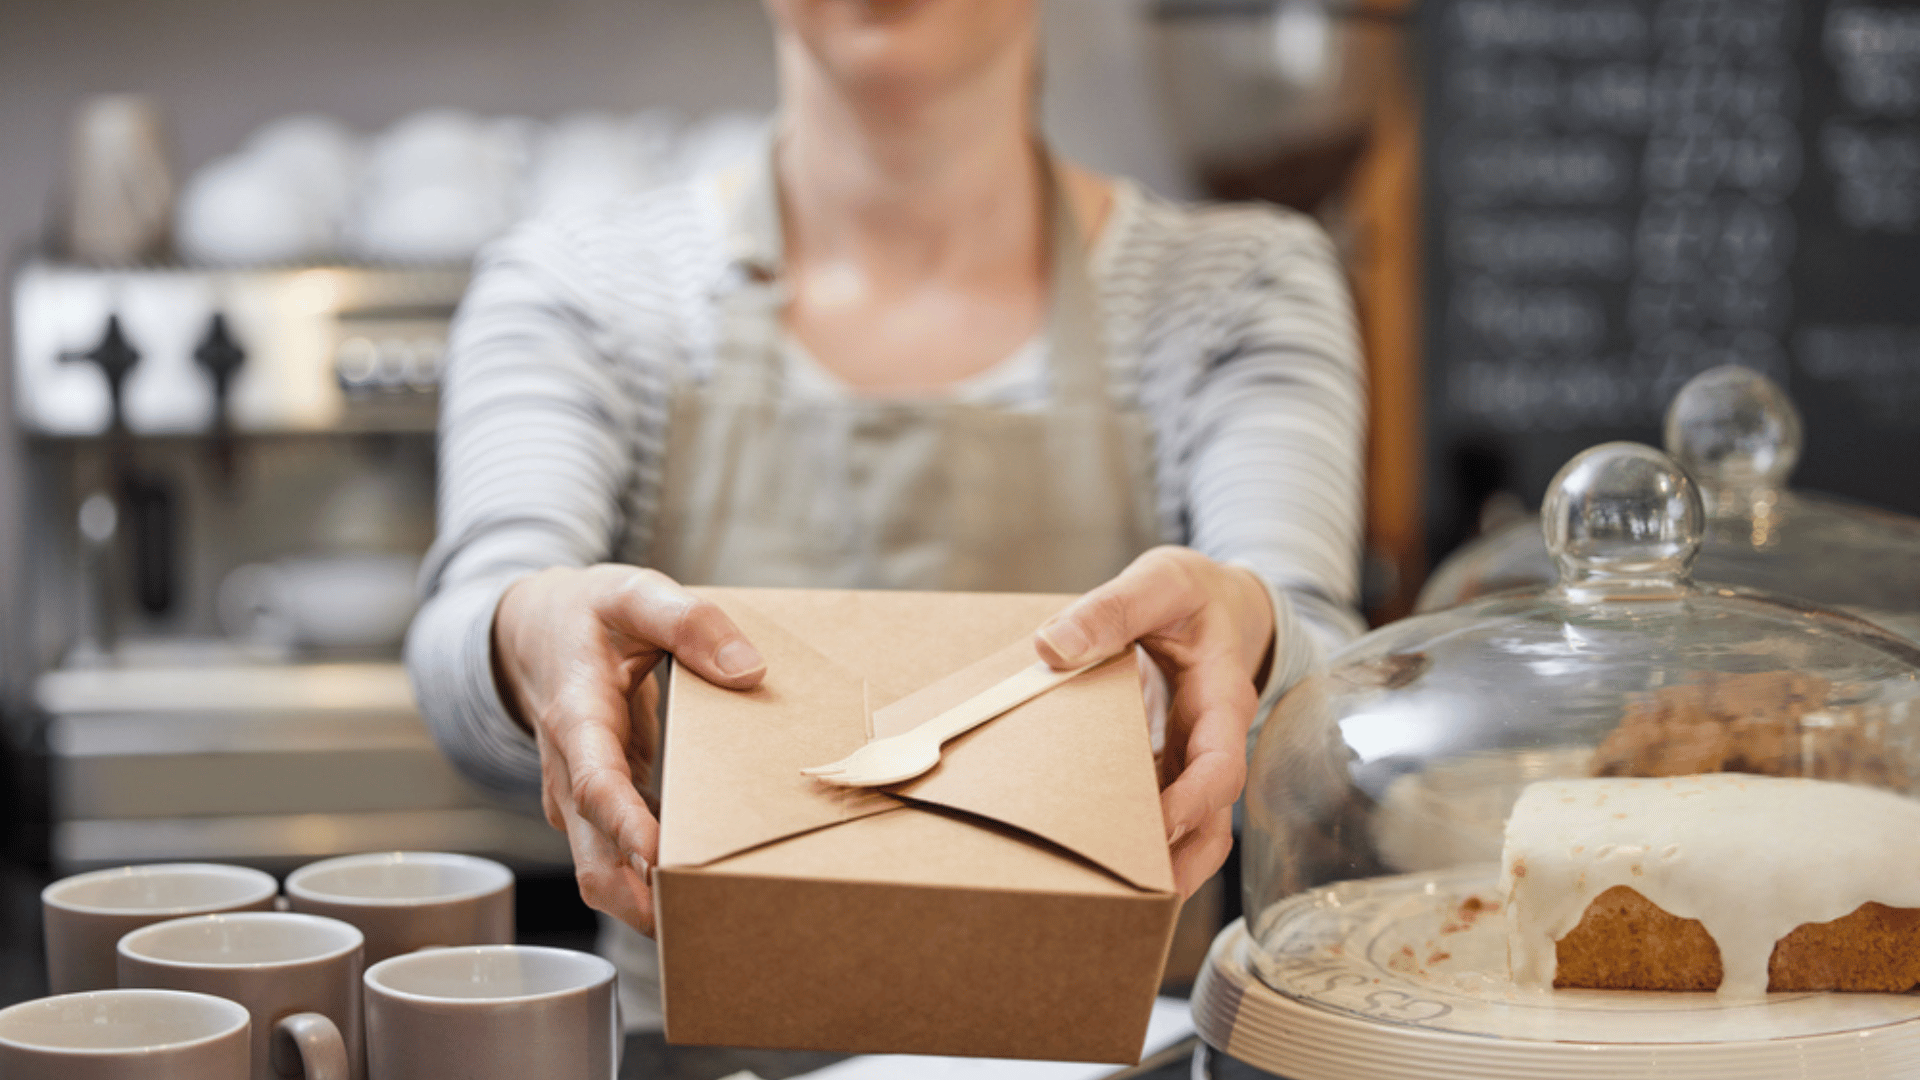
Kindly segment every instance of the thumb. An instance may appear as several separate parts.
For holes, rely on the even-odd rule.
[[[730,618],[714,602],[693,593],[663,575],[648,569],[635,572],[610,604],[602,606],[602,615],[617,632],[624,633],[651,647],[661,649],[705,679],[729,688],[746,689],[758,685],[765,674],[765,661]]]
[[[1087,593],[1046,623],[1036,632],[1035,647],[1042,659],[1057,669],[1075,667],[1115,655],[1139,639],[1192,614],[1203,600],[1185,561],[1205,558],[1180,547],[1162,546],[1142,554],[1117,576]]]
[[[1128,615],[1127,582],[1124,575],[1085,595],[1041,626],[1035,636],[1035,650],[1045,662],[1057,669],[1078,667],[1120,652],[1149,628],[1132,626]]]
[[[1062,670],[1077,667],[1086,662],[1083,658],[1095,652],[1094,640],[1080,618],[1069,612],[1064,612],[1037,630],[1035,644],[1036,651],[1049,666]]]

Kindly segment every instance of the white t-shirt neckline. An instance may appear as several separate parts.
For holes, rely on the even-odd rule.
[[[812,401],[941,399],[979,404],[1030,398],[1024,390],[1047,381],[1047,335],[1043,329],[995,364],[967,378],[926,393],[895,395],[862,392],[847,383],[820,362],[796,337],[783,331],[780,336],[785,394],[798,399]],[[1113,202],[1100,233],[1089,251],[1089,273],[1096,282],[1103,278],[1124,233],[1132,227],[1140,202],[1140,192],[1132,180],[1122,177],[1113,179]]]

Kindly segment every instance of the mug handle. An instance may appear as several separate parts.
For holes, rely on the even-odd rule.
[[[271,1040],[270,1062],[276,1076],[309,1080],[350,1080],[348,1055],[341,1032],[331,1019],[315,1011],[287,1015],[275,1023]]]

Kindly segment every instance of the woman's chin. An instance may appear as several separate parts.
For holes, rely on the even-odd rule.
[[[1036,0],[770,0],[776,19],[796,34],[836,82],[861,94],[910,99],[989,70],[1030,38],[1037,20]]]

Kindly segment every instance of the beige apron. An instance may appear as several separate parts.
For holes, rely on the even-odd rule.
[[[673,401],[654,541],[639,561],[689,585],[1081,592],[1107,580],[1160,539],[1153,485],[1150,431],[1145,415],[1113,406],[1085,250],[1051,160],[1042,153],[1050,253],[1049,367],[1054,395],[1046,410],[1021,412],[943,400],[794,401],[783,398],[781,230],[771,151],[744,177],[734,209],[734,270],[720,303],[715,372],[705,387],[684,380]],[[658,956],[653,942],[604,915],[599,950],[620,968],[620,997],[629,1030],[659,1028]]]
[[[736,269],[721,297],[714,373],[706,387],[683,383],[673,401],[653,543],[640,561],[686,584],[1009,591],[1083,591],[1110,578],[1159,539],[1149,426],[1142,412],[1115,408],[1107,383],[1106,360],[1084,246],[1049,157],[1042,155],[1052,273],[1048,329],[1053,399],[1046,409],[1029,413],[941,399],[798,401],[783,398],[781,228],[770,152],[753,168],[739,191],[732,241]]]

